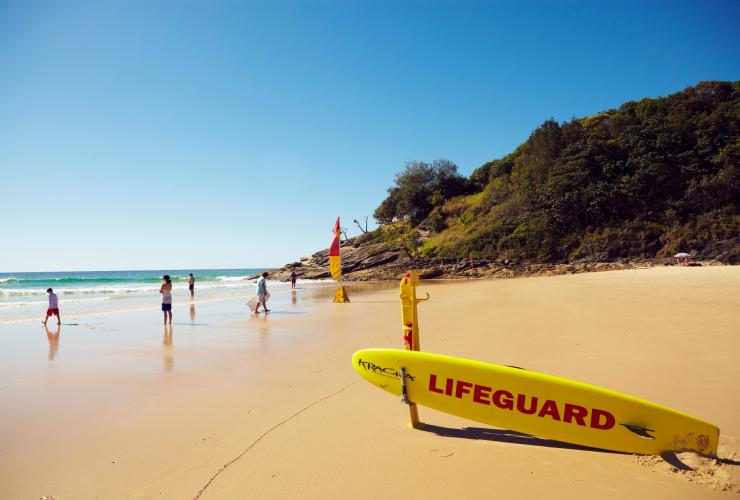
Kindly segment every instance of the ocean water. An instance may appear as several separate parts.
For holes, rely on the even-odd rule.
[[[63,322],[66,317],[155,307],[162,301],[159,292],[162,275],[169,274],[172,278],[174,303],[190,301],[187,282],[188,274],[192,272],[195,278],[196,301],[214,300],[236,296],[247,296],[255,289],[254,280],[247,279],[264,270],[255,268],[239,269],[146,270],[24,273],[0,273],[0,323],[42,319],[48,305],[46,288],[52,288],[58,296]],[[285,284],[273,284],[281,287]]]

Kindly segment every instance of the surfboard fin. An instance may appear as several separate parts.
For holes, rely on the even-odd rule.
[[[626,428],[630,431],[643,438],[650,439],[654,439],[656,438],[648,433],[650,432],[655,432],[655,430],[646,428],[639,426],[628,424],[619,424]]]

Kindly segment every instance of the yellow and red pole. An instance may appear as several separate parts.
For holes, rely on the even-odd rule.
[[[417,305],[419,301],[428,300],[428,293],[426,299],[418,299],[416,295],[416,287],[420,280],[418,271],[412,270],[405,274],[400,284],[400,294],[402,314],[402,322],[404,345],[406,350],[420,351],[420,345]],[[419,421],[417,408],[416,404],[408,400],[407,394],[403,393],[404,400],[409,406],[411,422],[409,426],[413,428],[418,428],[423,425]],[[402,376],[405,377],[405,370],[402,370]],[[403,384],[405,388],[405,379]]]

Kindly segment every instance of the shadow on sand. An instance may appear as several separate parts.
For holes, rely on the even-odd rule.
[[[725,465],[740,466],[740,461],[727,458],[717,458],[716,460],[720,463]]]
[[[473,427],[457,428],[449,428],[425,423],[419,430],[436,434],[443,437],[499,442],[535,446],[615,454],[628,454],[622,452],[600,449],[541,438],[509,430]],[[659,455],[664,461],[679,470],[690,471],[695,470],[685,463],[673,452],[665,452]],[[715,458],[717,463],[734,466],[740,466],[740,461],[727,458]]]
[[[679,470],[686,471],[693,471],[694,469],[690,466],[682,461],[675,452],[665,452],[660,454],[660,457],[666,462],[672,466]],[[714,458],[717,464],[727,465],[734,466],[740,466],[740,461],[735,460],[728,458]]]
[[[606,453],[622,454],[619,452],[606,450],[573,444],[559,441],[540,438],[515,431],[489,428],[467,427],[461,429],[444,427],[430,424],[425,424],[420,430],[433,433],[445,437],[508,443],[553,448],[568,449]]]

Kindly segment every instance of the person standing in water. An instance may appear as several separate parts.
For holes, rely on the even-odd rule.
[[[255,314],[258,314],[260,305],[262,305],[264,310],[266,313],[270,311],[266,306],[266,299],[267,295],[266,280],[268,276],[268,272],[263,272],[261,276],[257,281],[257,287],[258,303],[255,309]]]
[[[164,324],[167,325],[167,320],[169,316],[169,324],[172,325],[172,285],[171,280],[169,275],[164,275],[162,279],[163,279],[164,283],[160,286],[160,294],[162,294],[162,309],[164,317]]]
[[[297,275],[295,271],[292,271],[290,276],[291,278],[291,288],[295,290],[296,286]]]
[[[42,322],[45,326],[50,316],[56,315],[58,320],[57,324],[59,325],[61,324],[60,315],[58,307],[58,296],[54,293],[52,287],[47,289],[49,303],[45,319]]]
[[[192,300],[194,297],[194,287],[195,281],[194,277],[192,273],[190,273],[189,276],[188,283],[190,294]]]

